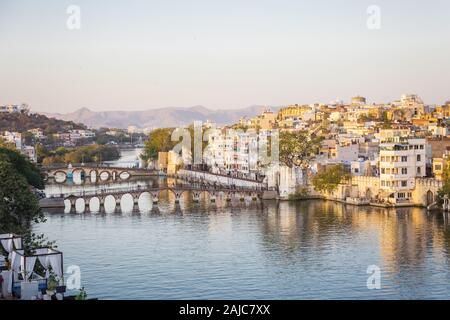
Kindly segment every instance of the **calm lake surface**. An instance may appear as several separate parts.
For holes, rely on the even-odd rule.
[[[212,205],[205,196],[199,204],[192,203],[187,195],[175,206],[172,195],[162,195],[157,214],[150,201],[143,200],[138,209],[129,204],[128,209],[117,208],[101,213],[64,213],[63,210],[47,212],[47,222],[34,227],[35,231],[46,233],[49,239],[57,240],[58,248],[64,252],[65,269],[71,265],[80,265],[82,282],[90,296],[102,299],[365,299],[450,299],[450,228],[447,217],[441,213],[429,213],[420,209],[408,209],[390,210],[366,207],[356,207],[322,201],[292,202],[262,202],[228,203],[220,201]],[[372,265],[379,266],[381,274],[381,290],[368,290],[367,285],[367,268]]]

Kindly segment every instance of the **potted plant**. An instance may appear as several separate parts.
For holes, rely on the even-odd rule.
[[[75,297],[75,300],[86,300],[87,296],[87,295],[86,291],[84,287],[82,287],[79,292]]]
[[[51,296],[54,294],[55,294],[56,287],[58,286],[59,282],[56,276],[52,273],[47,280],[47,288],[46,293]]]

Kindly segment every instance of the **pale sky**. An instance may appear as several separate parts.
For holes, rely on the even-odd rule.
[[[178,0],[145,1],[79,0],[0,0],[0,104],[27,102],[34,111],[70,112],[82,107],[98,110],[141,110],[155,107],[203,105],[210,108],[237,108],[252,105],[283,105],[293,103],[327,102],[338,98],[346,100],[357,94],[366,96],[370,102],[388,102],[399,98],[402,93],[418,93],[426,103],[441,103],[450,98],[450,1],[446,0],[352,0],[276,1],[254,0],[200,1]],[[81,30],[69,30],[66,25],[69,15],[65,12],[70,4],[81,8]],[[367,7],[377,4],[381,10],[381,29],[372,31],[367,26]]]

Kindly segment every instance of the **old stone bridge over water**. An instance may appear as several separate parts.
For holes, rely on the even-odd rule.
[[[76,179],[81,183],[87,180],[91,182],[95,182],[99,181],[103,182],[114,181],[125,181],[133,177],[146,177],[159,175],[159,171],[146,169],[134,168],[114,167],[110,166],[91,164],[76,164],[69,166],[65,165],[42,167],[45,181],[53,181],[57,183],[65,183],[69,177]]]
[[[86,208],[90,208],[91,202],[95,200],[99,203],[100,207],[104,206],[107,199],[109,198],[114,200],[116,205],[120,205],[123,197],[127,195],[131,196],[133,200],[133,204],[138,204],[140,197],[145,194],[150,195],[153,205],[158,204],[160,193],[164,191],[168,191],[174,195],[175,203],[179,203],[184,193],[190,193],[194,202],[199,202],[202,193],[206,193],[211,202],[215,202],[219,196],[229,201],[236,199],[243,201],[247,199],[254,201],[261,198],[265,189],[256,187],[221,186],[209,184],[187,184],[181,185],[175,184],[173,185],[163,185],[155,187],[139,187],[122,191],[104,190],[93,193],[82,193],[75,195],[69,195],[64,198],[70,201],[71,208],[75,208],[77,201],[83,201]]]

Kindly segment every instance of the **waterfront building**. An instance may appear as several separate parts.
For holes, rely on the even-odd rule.
[[[261,165],[265,165],[261,161],[262,154],[267,151],[269,140],[272,130],[261,130],[257,131],[252,129],[246,130],[237,130],[222,128],[209,129],[206,136],[208,142],[203,154],[203,163],[207,164],[212,171],[217,173],[222,172],[239,172],[245,174],[249,174],[258,172]]]
[[[380,188],[389,194],[389,198],[397,199],[396,202],[407,201],[411,198],[415,185],[415,178],[426,177],[426,140],[422,138],[406,137],[395,137],[386,140],[380,144]]]

